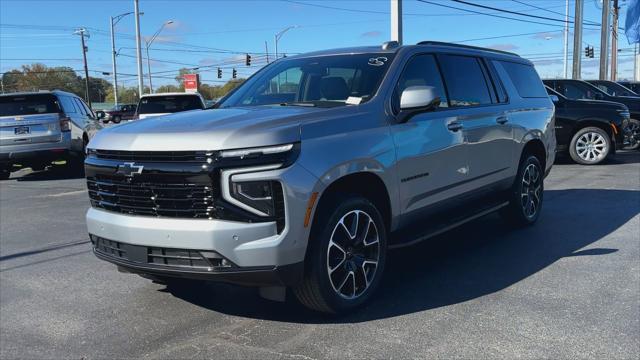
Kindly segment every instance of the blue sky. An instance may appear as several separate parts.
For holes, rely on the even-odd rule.
[[[272,54],[275,33],[288,26],[299,26],[288,31],[279,42],[279,51],[290,54],[330,48],[360,45],[377,45],[389,39],[389,0],[324,0],[188,1],[140,0],[142,37],[150,37],[166,20],[173,20],[151,46],[150,54],[152,71],[159,78],[154,78],[154,85],[176,82],[172,80],[180,67],[199,67],[204,81],[215,85],[217,64],[223,64],[223,81],[231,77],[231,68],[235,66],[241,76],[249,75],[265,62],[265,40]],[[88,59],[92,75],[109,78],[98,72],[111,72],[109,17],[133,10],[133,0],[92,0],[60,1],[1,0],[0,5],[0,70],[4,72],[26,63],[40,62],[50,66],[69,66],[75,69],[82,68],[79,36],[73,35],[73,28],[86,27],[90,33]],[[534,61],[542,77],[560,76],[562,72],[562,23],[542,20],[555,26],[528,23],[480,15],[412,0],[404,0],[404,28],[405,44],[415,43],[421,40],[462,41],[469,45],[487,46],[516,52]],[[559,19],[563,18],[565,0],[468,0],[483,5]],[[128,15],[117,25],[118,73],[135,74],[134,17]],[[596,48],[596,59],[583,61],[583,78],[598,77],[597,66],[599,46],[599,30],[591,27],[585,30],[583,48],[588,43]],[[621,33],[620,78],[632,78],[633,65],[632,58],[633,49]],[[600,23],[601,11],[596,5],[598,0],[585,0],[585,20]],[[447,0],[428,0],[438,4],[495,14],[495,11],[475,8]],[[119,78],[128,87],[136,84],[134,76],[124,75]],[[255,66],[248,68],[244,65],[244,54],[252,53]],[[625,24],[623,8],[621,24]]]

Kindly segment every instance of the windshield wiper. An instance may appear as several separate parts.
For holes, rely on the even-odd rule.
[[[280,103],[280,106],[294,106],[311,107],[316,107],[316,104],[307,102],[288,102],[283,103]]]

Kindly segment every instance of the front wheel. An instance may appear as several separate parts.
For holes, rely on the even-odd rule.
[[[118,124],[121,122],[121,118],[118,116],[116,116],[112,118],[113,123]]]
[[[609,136],[603,129],[596,127],[587,127],[580,130],[573,136],[569,150],[571,158],[577,163],[585,165],[595,165],[604,161],[611,151],[611,141]]]
[[[530,155],[524,157],[519,166],[518,174],[512,188],[509,198],[509,205],[502,209],[501,213],[508,221],[517,226],[523,226],[530,225],[536,222],[539,216],[542,207],[544,191],[544,171],[537,157]]]
[[[295,295],[303,305],[314,310],[327,313],[342,313],[360,306],[370,298],[379,284],[385,264],[387,243],[386,230],[381,214],[369,200],[358,196],[339,196],[327,206],[321,210],[313,229],[319,235],[310,237],[309,249],[306,260],[308,264],[303,282],[293,290]]]
[[[0,180],[6,180],[10,178],[11,172],[9,167],[6,168],[2,167],[4,168],[0,168]]]
[[[640,121],[635,119],[630,119],[627,127],[625,130],[626,138],[627,136],[628,145],[623,148],[629,150],[633,150],[640,149]]]

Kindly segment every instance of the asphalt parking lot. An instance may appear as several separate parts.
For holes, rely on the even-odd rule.
[[[91,253],[84,222],[88,201],[83,178],[57,170],[35,173],[24,170],[14,174],[10,180],[0,182],[0,358],[264,358],[303,359],[336,358],[640,358],[640,152],[624,152],[606,165],[587,167],[564,162],[556,165],[547,179],[543,214],[535,226],[518,230],[507,229],[496,214],[484,217],[430,241],[410,248],[391,252],[383,282],[376,299],[359,312],[340,318],[325,317],[306,310],[294,302],[276,303],[261,299],[255,290],[220,284],[190,283],[171,289],[136,276],[118,273],[113,265],[97,260]]]

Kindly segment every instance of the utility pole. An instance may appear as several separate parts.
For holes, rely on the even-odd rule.
[[[610,0],[602,0],[602,10],[601,33],[600,55],[599,78],[601,80],[606,80],[608,71],[608,53],[609,45],[608,47],[609,31],[609,18]]]
[[[116,51],[115,47],[114,28],[114,19],[111,15],[110,20],[111,43],[112,47],[112,62],[113,78],[114,100],[114,104],[116,108],[118,105],[118,93],[116,65]]]
[[[278,60],[278,42],[280,39],[287,31],[298,27],[298,25],[293,25],[295,26],[290,26],[282,30],[276,34],[275,35],[275,60]]]
[[[573,53],[573,58],[572,79],[581,79],[581,61],[582,39],[582,33],[583,11],[584,4],[583,0],[575,0],[574,32]]]
[[[91,102],[89,92],[89,78],[87,60],[86,56],[87,48],[85,44],[85,36],[89,36],[85,34],[87,29],[83,28],[79,29],[74,33],[80,35],[83,57],[85,77],[85,100],[91,109]]]
[[[265,41],[265,45],[266,59],[268,65],[269,62],[269,57],[268,44],[266,40]]]
[[[391,0],[390,2],[391,12],[390,10],[391,17],[390,21],[391,27],[391,41],[397,41],[400,46],[403,42],[403,38],[402,27],[403,29],[402,20],[402,0]]]
[[[619,10],[619,0],[613,0],[613,16],[612,27],[611,50],[611,81],[617,81],[617,68],[618,46],[618,32]]]
[[[566,0],[565,7],[565,14],[564,37],[564,47],[563,60],[564,58],[563,65],[563,70],[564,78],[567,79],[568,77],[568,52],[569,30],[569,0]]]
[[[139,97],[141,97],[143,93],[143,81],[142,58],[141,44],[140,27],[140,20],[139,5],[138,0],[134,0],[135,25],[136,29],[136,43],[137,61],[138,79]]]

